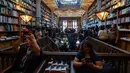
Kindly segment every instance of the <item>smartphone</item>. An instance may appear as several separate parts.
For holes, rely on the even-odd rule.
[[[90,58],[85,58],[86,62],[91,62]]]

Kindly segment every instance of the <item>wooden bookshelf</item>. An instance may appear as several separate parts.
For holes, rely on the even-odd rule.
[[[106,20],[106,27],[109,29],[112,24],[117,24],[119,28],[119,32],[120,38],[124,37],[126,38],[130,38],[130,32],[129,34],[130,30],[130,0],[102,0],[101,3],[101,7],[100,12],[101,10],[105,10],[109,11],[110,14],[109,15],[107,19]],[[88,18],[87,25],[94,26],[94,24],[97,22],[96,19],[95,17],[93,20],[90,20],[91,16],[94,16],[96,7],[96,2],[95,4],[91,4],[93,5],[88,9]],[[126,50],[130,51],[128,44],[129,45],[130,45],[130,43],[128,43],[128,39],[122,40],[124,39],[119,39],[118,47],[122,48]],[[118,2],[121,2],[121,6],[116,8],[113,7],[117,4],[118,4]],[[105,21],[101,21],[104,22],[105,24]],[[116,1],[117,1],[117,2],[113,2]],[[125,45],[123,44],[126,43]]]
[[[41,25],[46,28],[47,28],[47,25],[51,25],[51,16],[52,16],[50,8],[47,6],[46,5],[44,2],[41,2]]]
[[[97,5],[96,0],[90,7],[87,13],[87,17],[88,21],[87,19],[87,25],[90,26],[97,24],[96,23],[96,18],[97,20],[95,13],[97,10],[96,11],[97,7],[96,9]]]
[[[125,39],[128,38],[129,38],[130,32],[129,34],[130,30],[130,27],[129,29],[130,23],[130,19],[129,21],[130,12],[129,14],[130,9],[129,11],[130,7],[130,5],[128,4],[128,0],[126,0],[125,5],[122,6],[114,9],[115,8],[111,9],[111,15],[113,12],[113,15],[109,18],[107,20],[107,25],[108,23],[110,27],[112,24],[116,24],[119,25],[117,26],[121,28],[119,30],[120,38],[118,43],[118,47],[119,47],[128,51],[130,50],[128,47],[128,45],[130,45],[128,42],[129,42],[129,39]],[[121,3],[123,0],[120,0]],[[123,36],[124,38],[122,38]]]
[[[21,35],[21,30],[22,32],[23,27],[25,27],[29,25],[36,25],[36,19],[35,21],[36,17],[35,18],[36,14],[36,9],[35,5],[36,5],[35,3],[37,2],[33,2],[36,0],[0,0],[0,40],[1,38],[0,44],[0,48],[2,48],[2,50],[7,49],[14,46],[11,45],[13,45],[12,41],[15,41],[19,39],[20,38],[16,38],[22,36]],[[27,23],[23,21],[20,17],[20,15],[22,15],[23,14],[27,14],[32,16],[33,18],[33,20],[32,20]],[[17,8],[18,4],[20,8],[20,9]],[[12,36],[18,36],[15,38]],[[5,37],[4,41],[3,39],[2,41],[3,37]]]

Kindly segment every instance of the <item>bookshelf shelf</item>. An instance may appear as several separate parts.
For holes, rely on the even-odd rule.
[[[130,42],[130,38],[121,38],[119,39],[125,41]]]
[[[120,18],[125,17],[129,17],[130,15],[129,11],[128,13],[123,14],[118,16]]]
[[[33,25],[23,24],[20,26],[31,26]]]
[[[20,26],[18,25],[20,24],[12,23],[0,22],[0,26],[2,24],[14,25]]]
[[[24,6],[20,6],[23,8],[30,11],[34,11],[33,10],[28,8]]]
[[[17,33],[21,31],[19,31],[0,31],[0,33]]]
[[[120,32],[130,32],[130,29],[119,29]]]
[[[51,14],[52,16],[51,11],[44,3],[41,3],[41,15],[42,19],[41,20],[41,24],[43,25],[47,24],[48,25],[52,24],[50,23],[51,19]]]
[[[113,10],[112,11],[112,12],[116,12],[117,10],[121,10],[126,8],[129,7],[130,7],[130,4],[128,4],[117,8]]]
[[[107,19],[105,20],[112,20],[118,18],[115,16]]]
[[[28,4],[28,5],[34,7],[32,8],[36,8],[35,5],[30,3],[25,0],[22,1]]]
[[[16,16],[14,16],[6,14],[0,13],[0,15],[10,17],[15,18],[19,18]]]
[[[126,22],[122,23],[117,24],[119,25],[129,25],[130,23],[130,22]]]
[[[0,48],[0,52],[11,49],[14,47],[12,46],[11,46],[7,48]]]
[[[130,22],[126,22],[122,23],[117,24],[119,25],[129,25],[130,23]],[[107,26],[113,25],[111,24],[107,24]]]
[[[10,39],[0,40],[0,42],[5,42],[14,40],[18,40],[18,38],[14,38]]]

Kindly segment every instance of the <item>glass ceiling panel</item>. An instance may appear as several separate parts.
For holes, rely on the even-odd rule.
[[[83,0],[56,0],[57,5],[60,6],[80,6],[82,1]]]

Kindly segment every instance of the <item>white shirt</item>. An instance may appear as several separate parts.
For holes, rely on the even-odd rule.
[[[103,40],[107,39],[107,31],[105,30],[99,30],[98,34],[99,38],[99,39]]]

